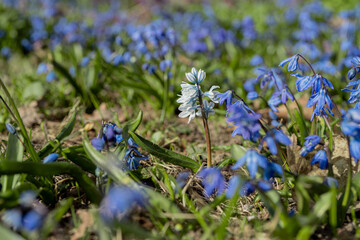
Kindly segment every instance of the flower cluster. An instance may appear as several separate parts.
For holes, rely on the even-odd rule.
[[[328,93],[328,88],[334,88],[331,82],[321,75],[321,74],[313,72],[313,75],[303,76],[298,73],[294,73],[290,75],[297,77],[296,86],[297,90],[300,92],[312,87],[312,94],[307,104],[307,107],[311,107],[315,106],[311,119],[311,122],[316,114],[318,116],[323,116],[327,117],[329,115],[335,116],[332,111],[333,105],[332,101]],[[299,57],[304,58],[300,55],[297,54],[281,62],[279,66],[283,67],[288,63],[288,71],[294,71],[299,68]]]
[[[349,89],[341,89],[344,91],[350,92],[350,97],[348,101],[350,103],[356,103],[355,106],[356,109],[360,109],[360,101],[359,103],[360,97],[360,79],[355,79],[356,75],[360,72],[360,57],[354,57],[352,60],[353,67],[349,70],[347,75],[350,81],[347,87],[352,87]]]
[[[283,177],[283,171],[281,166],[275,163],[268,161],[265,156],[261,155],[255,149],[250,149],[240,158],[232,168],[234,171],[244,165],[246,165],[249,171],[250,176],[251,180],[245,180],[238,176],[233,176],[230,180],[228,184],[228,188],[226,190],[226,183],[224,178],[221,172],[218,168],[207,168],[202,170],[197,176],[202,180],[202,183],[205,189],[205,194],[208,196],[216,192],[218,196],[219,195],[225,192],[226,196],[230,199],[238,190],[240,196],[246,196],[252,193],[257,189],[261,191],[267,191],[272,189],[271,179],[275,177]],[[255,177],[259,167],[263,168],[263,179],[256,179]]]
[[[204,110],[206,119],[208,119],[209,115],[215,113],[214,109],[214,103],[219,103],[216,99],[217,91],[213,91],[220,86],[212,86],[209,91],[204,93],[201,89],[200,84],[206,77],[206,73],[201,69],[198,71],[194,68],[192,68],[191,72],[185,74],[186,78],[191,84],[183,82],[180,87],[182,88],[180,98],[176,101],[181,104],[178,109],[181,111],[179,115],[180,118],[184,118],[189,117],[188,123],[197,116],[202,116],[202,112],[200,104],[202,103]],[[208,97],[211,102],[209,102],[203,97]]]
[[[92,146],[97,150],[100,151],[104,149],[109,150],[109,148],[117,145],[123,142],[122,129],[118,127],[115,123],[109,122],[103,124],[101,129],[97,137],[92,139],[91,142]],[[136,170],[140,165],[140,161],[148,159],[149,157],[142,154],[138,151],[139,146],[134,142],[132,138],[129,138],[127,145],[127,149],[124,158],[125,163],[126,161],[126,169],[132,170]]]
[[[6,224],[12,227],[16,230],[20,230],[33,231],[39,229],[42,225],[45,217],[47,213],[47,210],[45,206],[36,200],[36,194],[33,190],[29,190],[24,192],[20,194],[19,201],[20,205],[18,207],[14,208],[4,211],[2,217],[2,221]]]

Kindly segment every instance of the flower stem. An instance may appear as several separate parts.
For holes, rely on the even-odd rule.
[[[345,192],[344,193],[344,197],[342,203],[343,214],[345,214],[347,205],[348,205],[350,194],[351,189],[352,171],[351,153],[350,152],[350,144],[349,137],[347,137],[347,141],[349,152],[348,169],[348,175]]]
[[[316,73],[313,68],[312,66],[307,59],[300,54],[296,54],[301,58],[307,63],[314,75],[316,74]]]
[[[204,104],[203,106],[202,96],[199,84],[197,84],[198,93],[199,103],[201,110],[201,111],[203,122],[205,133],[206,140],[207,146],[207,167],[211,167],[212,163],[211,146],[211,141],[209,129],[208,124],[207,117],[205,113]]]

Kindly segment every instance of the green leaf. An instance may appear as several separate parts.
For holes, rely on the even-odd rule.
[[[24,152],[24,148],[22,144],[16,135],[10,134],[9,133],[8,143],[6,151],[5,159],[8,161],[22,161]],[[2,191],[5,192],[12,189],[16,186],[17,180],[19,179],[19,175],[13,175],[11,176],[2,176],[1,179],[2,186]]]
[[[30,100],[35,100],[39,99],[43,97],[45,93],[45,89],[42,83],[40,82],[34,82],[28,85],[27,85],[23,91],[23,95],[21,96],[25,99]]]
[[[117,182],[125,185],[130,183],[133,182],[129,176],[127,175],[115,164],[118,160],[117,156],[110,152],[106,154],[103,154],[95,149],[91,144],[88,139],[86,135],[84,135],[83,142],[84,149],[86,153],[92,162],[99,167],[106,171],[113,180]]]
[[[1,225],[0,226],[0,234],[2,239],[20,240],[25,240],[25,239],[16,233],[12,231]]]
[[[80,167],[84,170],[90,173],[95,174],[96,166],[94,163],[89,160],[84,150],[83,146],[75,146],[67,148],[66,148],[61,151],[64,153],[65,153],[66,157],[71,161]]]
[[[52,64],[57,71],[66,78],[69,82],[75,89],[77,93],[85,99],[86,99],[86,97],[81,87],[76,81],[70,74],[66,68],[56,61],[54,60],[53,59]]]
[[[23,173],[36,176],[40,176],[49,177],[57,175],[68,174],[72,176],[78,183],[80,187],[85,193],[90,201],[96,204],[99,204],[102,198],[102,196],[92,180],[88,176],[88,175],[77,166],[66,162],[58,162],[43,164],[44,163],[28,162],[20,162],[4,161],[0,161],[0,175],[10,175]]]
[[[137,134],[133,132],[129,132],[130,135],[136,143],[146,151],[155,156],[159,158],[165,162],[170,163],[184,167],[189,168],[194,172],[198,171],[197,170],[200,166],[196,161],[190,158],[180,154],[161,147],[145,139]]]
[[[67,212],[68,210],[71,206],[73,202],[73,198],[69,198],[60,202],[58,206],[47,215],[41,230],[41,239],[44,239],[50,234],[52,230],[56,228],[56,226],[58,223]]]
[[[133,132],[136,131],[136,130],[140,124],[141,123],[143,114],[142,111],[140,111],[135,119],[131,121],[127,122],[123,128],[123,132],[122,135],[125,141],[125,144],[127,144],[130,136],[129,135],[129,131]]]
[[[57,135],[55,139],[59,142],[60,142],[64,139],[70,135],[73,130],[76,123],[77,109],[78,106],[80,102],[78,99],[74,105],[72,109],[70,110],[69,115],[69,120],[61,130],[59,134]],[[51,143],[49,142],[45,144],[45,145],[38,153],[40,158],[42,159],[48,155],[53,151],[53,147]]]
[[[246,148],[237,144],[232,144],[231,147],[230,151],[231,153],[232,158],[236,160],[240,159],[246,152],[247,150]]]

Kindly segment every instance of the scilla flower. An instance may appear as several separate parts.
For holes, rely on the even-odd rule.
[[[356,163],[360,158],[360,110],[358,109],[350,109],[345,115],[341,124],[341,128],[344,134],[350,137],[350,152],[351,156],[355,159]]]
[[[202,185],[204,186],[206,195],[209,196],[217,191],[217,195],[221,195],[225,190],[225,180],[223,176],[218,168],[210,167],[211,168],[206,168],[201,171],[198,175],[199,178],[202,179]]]
[[[257,152],[257,151],[253,149],[249,149],[240,159],[238,159],[234,166],[233,165],[232,169],[235,170],[246,164],[247,167],[251,178],[254,178],[256,174],[258,167],[259,166],[264,169],[268,166],[267,165],[268,161],[267,161],[266,157],[265,157]]]
[[[101,217],[105,222],[109,224],[120,221],[125,217],[126,217],[129,212],[131,212],[134,207],[139,206],[143,206],[146,201],[145,195],[139,188],[135,188],[127,186],[117,186],[111,188],[108,193],[101,202],[99,212]]]
[[[327,156],[326,151],[322,150],[319,150],[315,155],[312,160],[311,163],[311,165],[317,164],[318,162],[320,169],[327,169],[328,167],[328,160]]]
[[[281,67],[285,66],[288,62],[289,63],[288,66],[288,71],[293,71],[297,70],[299,65],[298,60],[299,62],[299,57],[297,54],[293,56],[282,61],[279,65]]]

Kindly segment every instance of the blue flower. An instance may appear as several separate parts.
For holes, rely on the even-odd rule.
[[[7,129],[11,134],[15,135],[16,133],[16,129],[12,124],[8,123],[5,124]]]
[[[348,84],[347,87],[352,86],[353,86],[353,89],[342,89],[343,91],[350,92],[350,97],[348,101],[350,103],[355,103],[355,102],[360,100],[360,84],[360,80],[355,80],[357,81],[353,81]],[[358,84],[359,84],[357,87],[354,86]]]
[[[314,150],[315,147],[320,143],[321,139],[319,136],[315,135],[310,135],[305,138],[304,147],[300,150],[300,154],[303,158],[304,157],[309,153]]]
[[[37,74],[39,75],[47,72],[48,70],[47,64],[45,63],[40,63],[38,66],[37,70]]]
[[[86,56],[87,57],[83,57],[80,64],[81,67],[85,67],[89,64],[90,60],[90,58]]]
[[[245,139],[253,141],[256,141],[260,136],[259,129],[260,131],[261,127],[259,120],[261,118],[261,114],[253,113],[249,113],[248,110],[249,108],[242,102],[244,101],[237,101],[239,102],[235,103],[229,107],[228,112],[229,112],[229,116],[227,119],[228,122],[234,122],[234,126],[237,128],[233,131],[232,136],[239,135],[240,135]]]
[[[253,100],[257,99],[259,96],[257,92],[256,91],[252,91],[248,93],[247,96],[248,99]]]
[[[323,88],[318,92],[313,94],[309,99],[307,105],[307,107],[311,107],[316,104],[315,110],[314,111],[312,115],[311,121],[312,121],[315,114],[318,116],[323,115],[324,113],[327,115],[325,111],[326,110],[332,115],[331,109],[333,108],[333,104],[325,88]],[[325,104],[327,104],[327,105],[330,109],[325,108]]]
[[[110,224],[114,222],[120,221],[136,206],[144,206],[146,200],[145,195],[140,189],[128,186],[117,186],[110,189],[108,193],[101,202],[99,212],[101,217],[106,223]]]
[[[209,103],[206,99],[204,100],[203,101],[203,106],[205,114],[206,119],[208,119],[209,115],[214,114],[215,114],[215,112],[213,108],[214,108],[214,103],[212,102]],[[197,116],[201,116],[202,115],[201,111],[201,107],[199,106],[196,108],[198,109]]]
[[[307,89],[313,85],[314,79],[312,76],[303,76],[298,73],[294,73],[290,75],[299,78],[296,81],[296,87],[299,92],[303,91]]]
[[[283,171],[282,167],[278,164],[271,162],[268,161],[267,163],[267,167],[265,168],[264,169],[264,176],[263,176],[266,181],[269,181],[270,179],[278,176],[283,177]]]
[[[126,152],[124,158],[127,164],[128,169],[131,170],[135,170],[139,167],[140,163],[140,161],[144,160],[149,159],[149,157],[141,154],[137,149],[133,147],[129,147]]]
[[[350,153],[352,157],[354,157],[355,161],[357,162],[360,158],[360,109],[350,109],[345,115],[341,124],[341,128],[344,134],[350,137]]]
[[[312,79],[313,88],[312,93],[320,91],[320,89],[322,86],[326,86],[332,89],[334,88],[331,82],[324,77],[320,74],[315,74]]]
[[[232,198],[236,193],[238,190],[238,194],[243,197],[243,196],[247,196],[255,192],[256,189],[259,189],[261,191],[268,191],[272,189],[272,185],[267,182],[263,181],[255,181],[257,182],[243,180],[240,176],[236,175],[236,176],[231,177],[230,181],[229,179],[228,189],[226,193],[226,197],[228,198]]]
[[[20,210],[21,209],[12,209],[4,211],[2,218],[3,222],[12,227],[16,230],[20,229],[22,225],[22,214]]]
[[[279,65],[281,67],[282,67],[288,63],[289,63],[288,67],[288,71],[293,71],[297,70],[299,65],[298,60],[299,62],[299,57],[297,54],[293,56],[282,61]]]
[[[103,150],[105,143],[104,139],[103,138],[95,137],[97,138],[93,138],[91,141],[92,146],[97,150],[99,151]]]
[[[49,82],[51,82],[57,79],[57,77],[54,71],[50,71],[47,75],[46,77],[46,81]]]
[[[221,105],[226,101],[226,104],[227,108],[231,106],[233,97],[233,92],[230,90],[229,90],[223,93],[218,93],[216,96],[216,100],[218,100]]]
[[[270,129],[272,130],[268,131],[266,135],[262,141],[263,144],[266,140],[266,142],[269,149],[272,154],[277,154],[277,143],[281,143],[285,145],[289,145],[291,144],[291,140],[280,130],[276,129]]]
[[[164,72],[168,69],[171,69],[172,65],[172,61],[170,60],[164,60],[160,62],[159,66],[161,71]]]
[[[19,199],[19,204],[23,207],[31,207],[33,203],[36,199],[36,193],[32,190],[28,190],[21,193]]]
[[[272,111],[275,112],[279,112],[277,108],[275,107],[278,107],[281,102],[281,99],[274,93],[270,99],[268,100],[268,104]]]
[[[202,179],[202,185],[204,186],[206,195],[209,196],[214,193],[215,193],[216,190],[218,196],[222,194],[225,190],[225,180],[223,176],[218,168],[210,167],[211,168],[206,168],[201,171],[198,175],[199,178]]]
[[[231,168],[234,170],[239,168],[245,164],[246,162],[246,165],[249,171],[250,177],[253,178],[255,177],[258,167],[259,166],[265,169],[267,166],[268,161],[267,161],[266,157],[265,157],[257,152],[257,151],[253,149],[249,149],[240,159],[238,159],[234,166]]]
[[[347,76],[349,80],[350,80],[354,79],[357,73],[356,68],[352,68],[348,71]]]
[[[294,101],[294,96],[290,93],[288,88],[286,84],[281,91],[276,91],[278,92],[273,93],[272,98],[280,97],[282,103],[285,104],[289,98],[292,101]]]
[[[183,188],[185,185],[188,178],[190,174],[190,172],[188,171],[183,171],[185,172],[181,172],[177,175],[176,180],[177,183],[179,188]]]
[[[50,154],[46,157],[44,158],[43,162],[44,164],[49,163],[56,161],[59,155],[56,153],[52,153]]]
[[[311,166],[312,165],[319,163],[320,170],[321,169],[327,169],[328,167],[328,160],[327,156],[326,151],[322,150],[319,150],[315,155],[312,160],[311,162]]]
[[[41,227],[45,216],[36,210],[32,210],[25,214],[22,220],[22,225],[25,230],[32,231],[37,229]]]
[[[323,184],[324,184],[329,187],[333,187],[338,188],[339,185],[337,180],[335,178],[331,177],[326,177],[323,182]]]

